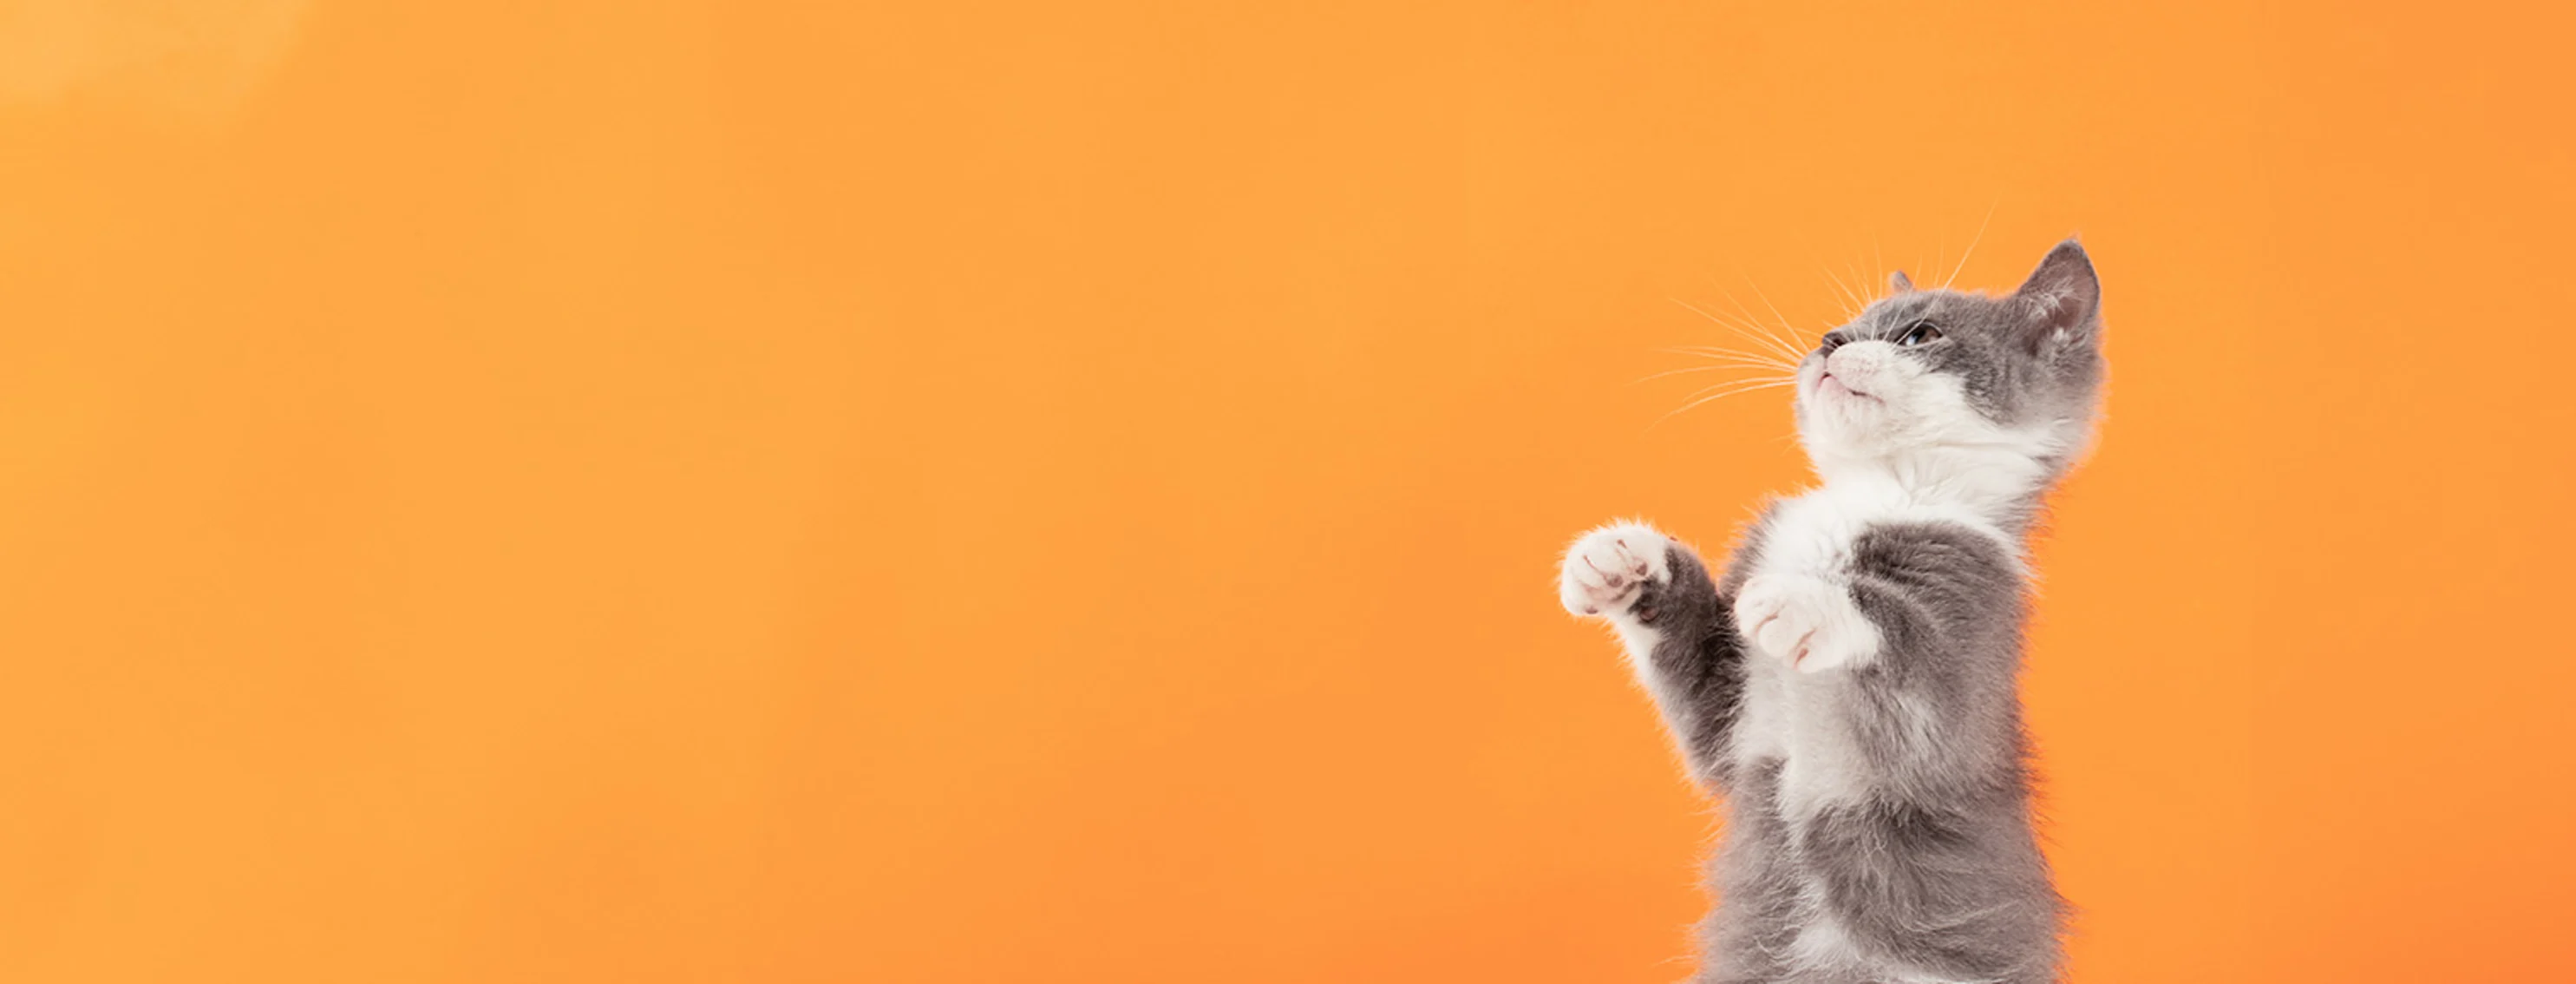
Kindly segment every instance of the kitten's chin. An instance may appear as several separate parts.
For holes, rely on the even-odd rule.
[[[1808,445],[1828,447],[1840,452],[1858,452],[1878,442],[1874,438],[1888,423],[1888,407],[1883,400],[1851,388],[1828,375],[1814,385],[1799,401],[1802,438]]]
[[[1821,463],[1828,461],[1848,461],[1875,457],[1874,449],[1856,424],[1827,408],[1812,406],[1806,408],[1805,419],[1799,429],[1800,441],[1812,460]]]

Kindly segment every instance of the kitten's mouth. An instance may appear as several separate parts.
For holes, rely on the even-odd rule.
[[[1869,394],[1850,387],[1840,379],[1828,371],[1821,375],[1818,387],[1820,393],[1838,391],[1843,394],[1864,399],[1877,399]]]

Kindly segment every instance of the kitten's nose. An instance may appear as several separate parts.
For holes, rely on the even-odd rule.
[[[1827,354],[1824,364],[1825,370],[1829,373],[1847,380],[1873,372],[1882,362],[1884,354],[1881,350],[1888,347],[1881,345],[1840,345]]]

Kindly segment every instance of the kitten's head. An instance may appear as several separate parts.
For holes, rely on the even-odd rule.
[[[1913,451],[1947,447],[2019,450],[2054,473],[2088,441],[2103,370],[2098,280],[2084,249],[2072,239],[2055,246],[2020,288],[2003,298],[1945,290],[1915,290],[1901,272],[1892,277],[1893,293],[1873,303],[1851,322],[1828,333],[1798,367],[1795,405],[1801,437],[1821,469],[1888,459]]]

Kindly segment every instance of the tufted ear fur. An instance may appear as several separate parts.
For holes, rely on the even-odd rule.
[[[1889,283],[1892,293],[1901,294],[1912,292],[1915,288],[1909,276],[1902,269],[1890,274]]]
[[[2071,237],[2055,246],[2014,294],[2012,299],[2023,306],[2027,314],[2022,339],[2029,351],[2038,352],[2058,343],[2074,342],[2088,344],[2098,341],[2100,288],[2096,273],[2082,245]]]

